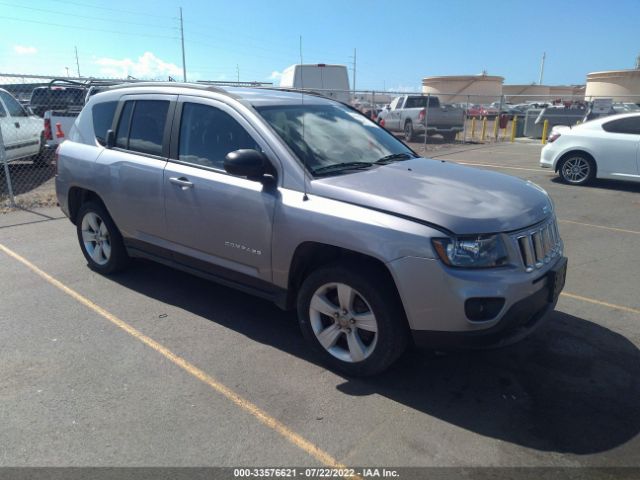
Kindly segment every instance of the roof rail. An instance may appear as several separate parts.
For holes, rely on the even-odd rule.
[[[219,87],[215,87],[210,85],[180,82],[156,81],[136,81],[136,82],[116,84],[109,88],[111,90],[138,87],[172,87],[189,88],[197,90],[215,92],[236,98],[237,97],[226,90]]]

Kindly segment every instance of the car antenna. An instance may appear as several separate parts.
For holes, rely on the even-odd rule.
[[[304,105],[304,90],[303,73],[304,69],[303,65],[302,42],[302,34],[299,37],[299,45],[300,67],[301,98],[301,105]],[[306,156],[303,156],[303,201],[308,201],[309,199],[307,193],[307,169]],[[305,130],[305,122],[304,109],[302,109],[302,139],[304,142]]]

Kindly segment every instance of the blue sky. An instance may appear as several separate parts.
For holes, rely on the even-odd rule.
[[[538,80],[541,54],[547,51],[544,84],[583,84],[588,71],[632,68],[640,51],[640,0],[583,1],[431,0],[393,2],[374,0],[271,1],[257,0],[106,1],[78,0],[0,0],[0,21],[3,40],[0,44],[0,73],[12,73],[64,75],[67,67],[73,75],[76,71],[74,45],[78,47],[81,75],[106,76],[132,75],[138,78],[183,78],[178,24],[178,7],[183,6],[187,73],[189,79],[236,80],[239,68],[240,80],[277,81],[278,73],[299,60],[299,38],[302,34],[304,63],[352,63],[353,48],[357,49],[357,89],[419,89],[423,76],[487,73],[505,76],[505,83],[530,83]]]

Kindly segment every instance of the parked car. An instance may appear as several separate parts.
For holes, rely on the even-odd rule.
[[[92,97],[80,114],[69,140],[60,145],[56,189],[60,207],[75,225],[80,247],[90,268],[107,275],[125,267],[131,256],[151,259],[274,301],[284,309],[297,309],[300,327],[310,345],[329,366],[351,375],[369,375],[382,371],[395,361],[411,341],[424,345],[497,346],[513,343],[531,332],[554,307],[564,284],[566,265],[552,201],[542,188],[511,176],[420,157],[388,132],[349,106],[320,96],[263,89],[149,83],[115,87]]]
[[[43,145],[42,123],[41,119],[31,115],[8,91],[0,88],[0,125],[5,153],[7,161],[11,161],[31,158],[34,162],[39,164],[43,162],[43,157],[41,153]]]
[[[600,118],[572,127],[554,127],[546,145],[542,150],[540,164],[544,168],[553,168],[564,182],[573,185],[585,185],[595,178],[603,178],[640,181],[640,113],[614,115]]]
[[[495,118],[498,114],[498,110],[490,106],[478,105],[471,105],[466,111],[466,116],[468,117],[483,118],[481,117],[491,118]]]
[[[395,98],[390,105],[389,109],[383,110],[378,117],[380,125],[393,132],[403,132],[405,141],[412,142],[416,135],[425,132],[425,122],[427,135],[440,134],[447,142],[455,139],[456,134],[464,129],[464,111],[458,108],[440,104],[438,96],[404,95]],[[427,108],[427,99],[429,103]]]

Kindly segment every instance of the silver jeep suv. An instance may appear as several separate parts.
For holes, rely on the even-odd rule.
[[[105,275],[121,270],[133,256],[151,259],[270,300],[286,310],[296,308],[303,335],[329,366],[351,375],[369,375],[382,371],[394,362],[411,342],[431,346],[496,346],[514,342],[533,330],[554,307],[565,280],[566,262],[551,200],[539,186],[506,175],[470,168],[444,161],[422,158],[392,135],[350,107],[316,95],[270,89],[208,87],[185,84],[152,83],[113,87],[92,97],[76,120],[69,139],[58,150],[57,195],[61,208],[76,226],[79,243],[90,268]]]

